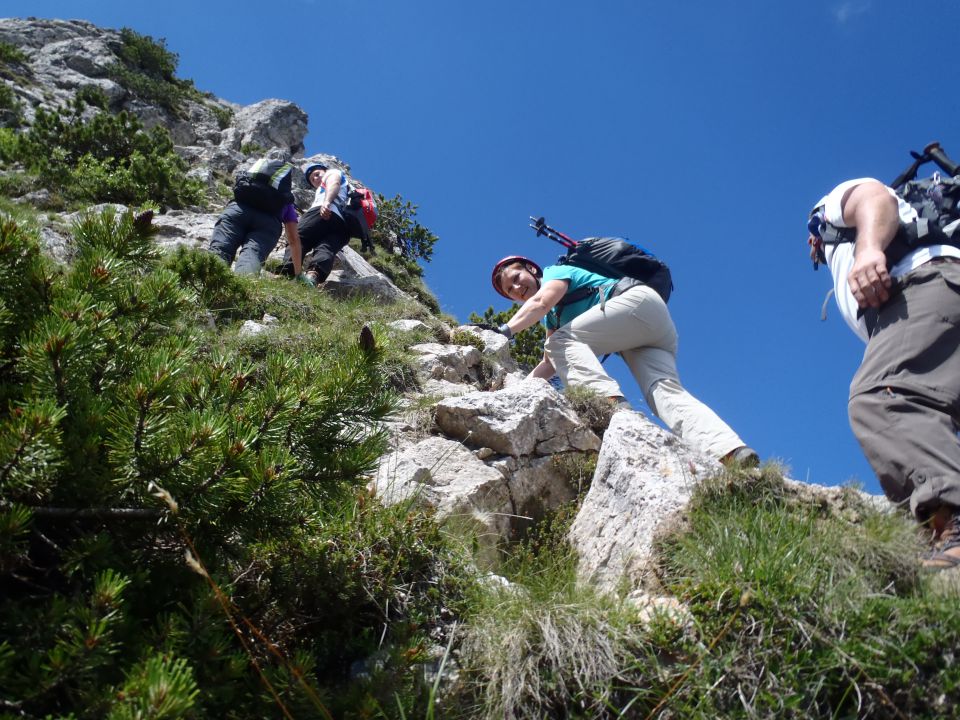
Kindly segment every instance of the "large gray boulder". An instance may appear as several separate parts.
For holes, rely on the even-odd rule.
[[[641,585],[648,573],[654,553],[654,541],[678,525],[697,481],[721,471],[719,462],[697,452],[678,438],[657,426],[637,412],[621,411],[615,413],[605,434],[592,484],[569,533],[570,542],[579,554],[579,574],[604,590],[613,591],[624,581],[631,587]]]
[[[371,265],[358,253],[347,245],[337,255],[331,272],[323,286],[324,291],[338,297],[348,297],[359,294],[370,294],[386,302],[395,302],[411,298],[383,274]]]
[[[447,436],[459,439],[470,446],[491,448],[501,454],[514,456],[545,455],[570,451],[588,451],[600,449],[600,440],[581,420],[563,396],[542,379],[529,379],[495,392],[475,392],[461,397],[444,399],[437,405],[436,420],[438,426]]]
[[[293,102],[277,99],[268,99],[241,108],[234,114],[232,126],[236,132],[230,136],[230,144],[235,151],[252,144],[266,151],[277,148],[284,154],[291,157],[302,155],[304,148],[304,139],[307,133],[307,114]]]

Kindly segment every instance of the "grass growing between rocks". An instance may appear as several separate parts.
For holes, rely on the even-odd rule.
[[[960,669],[956,648],[960,646],[960,579],[919,574],[916,560],[923,547],[912,519],[867,502],[854,490],[844,490],[829,504],[783,481],[780,470],[768,465],[758,477],[732,470],[704,483],[696,493],[683,529],[662,541],[658,592],[675,596],[690,613],[654,612],[651,620],[627,601],[600,595],[576,581],[575,558],[555,528],[547,531],[548,540],[520,545],[504,571],[514,584],[489,587],[469,611],[462,652],[466,678],[458,709],[462,716],[493,718],[952,718],[960,699]]]

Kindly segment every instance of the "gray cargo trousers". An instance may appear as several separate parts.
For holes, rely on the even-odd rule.
[[[942,504],[960,508],[960,442],[957,435],[960,418],[960,262],[938,257],[899,278],[893,296],[881,308],[861,365],[851,383],[848,409],[851,426],[888,499],[900,504],[909,502],[910,511],[923,522]]]
[[[262,265],[277,244],[283,228],[281,222],[278,218],[257,209],[231,201],[216,221],[209,245],[209,250],[220,256],[229,265],[234,262],[234,271],[238,274],[259,274]],[[233,258],[237,255],[235,264]]]

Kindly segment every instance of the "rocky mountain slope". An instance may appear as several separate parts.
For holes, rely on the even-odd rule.
[[[0,228],[6,294],[0,308],[5,405],[0,424],[0,570],[5,581],[0,646],[0,712],[19,717],[261,717],[293,706],[293,717],[435,717],[451,706],[450,717],[949,717],[957,696],[955,597],[929,592],[914,562],[921,545],[914,524],[890,512],[884,498],[786,480],[772,463],[759,472],[727,471],[639,413],[524,377],[503,335],[433,314],[348,246],[319,294],[280,278],[238,279],[205,252],[152,252],[205,246],[236,170],[265,153],[302,166],[320,157],[349,170],[339,157],[302,154],[310,120],[295,103],[274,98],[239,107],[175,77],[169,54],[151,39],[79,21],[0,19],[0,208],[19,219]],[[103,205],[71,197],[9,147],[60,111],[72,124],[127,112],[143,127],[167,130],[180,172],[201,190],[184,203],[152,202],[152,235],[138,226],[146,216],[96,214]],[[59,373],[63,338],[79,338],[71,373]],[[59,266],[38,261],[32,230]]]
[[[514,539],[545,513],[574,498],[581,489],[558,468],[557,457],[598,452],[597,469],[569,537],[580,554],[583,575],[611,590],[626,578],[632,587],[641,588],[648,573],[655,539],[682,519],[685,505],[697,480],[720,471],[719,463],[700,455],[635,411],[617,412],[602,438],[580,418],[563,396],[543,381],[524,380],[510,356],[507,341],[496,333],[463,327],[477,338],[476,344],[414,344],[409,348],[420,357],[421,396],[408,398],[408,405],[422,408],[425,399],[434,401],[426,431],[407,416],[394,422],[395,450],[383,458],[372,484],[384,498],[415,498],[438,508],[442,516],[468,516],[485,545],[492,565],[498,544]],[[17,47],[26,59],[0,79],[15,94],[21,126],[29,126],[39,110],[64,108],[92,86],[106,94],[111,112],[131,112],[148,128],[159,125],[169,130],[177,153],[190,164],[189,175],[201,180],[214,198],[226,178],[260,154],[282,157],[301,166],[320,157],[350,170],[342,160],[326,154],[303,157],[309,118],[291,101],[269,98],[245,107],[196,91],[185,93],[175,109],[150,101],[117,80],[123,40],[119,31],[102,29],[85,21],[0,19],[0,42]],[[372,292],[390,302],[404,293],[350,248],[345,248],[325,289],[333,293]],[[167,249],[183,244],[201,248],[207,241],[217,214],[197,207],[155,214],[158,242]],[[40,225],[49,252],[63,261],[70,255],[67,227],[77,212]],[[842,494],[838,489],[806,488],[828,500],[839,502]],[[417,327],[417,321],[399,322],[398,329]],[[301,203],[309,200],[309,190],[299,189]],[[20,201],[30,203],[36,198],[28,194]]]

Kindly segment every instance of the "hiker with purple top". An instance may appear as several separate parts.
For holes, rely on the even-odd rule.
[[[264,158],[253,163],[249,168],[238,173],[233,193],[234,197],[217,219],[208,248],[229,265],[233,263],[236,274],[258,275],[264,262],[277,244],[282,230],[286,232],[289,247],[297,249],[297,261],[292,269],[295,275],[300,275],[298,219],[291,190],[292,165],[282,161]]]

